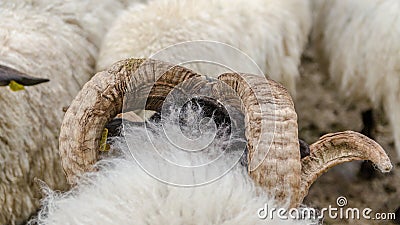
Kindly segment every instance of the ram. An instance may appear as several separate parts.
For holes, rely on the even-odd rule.
[[[380,1],[372,0],[332,1],[314,0],[313,5],[315,17],[313,36],[313,41],[320,58],[325,61],[331,78],[341,86],[343,95],[355,101],[359,98],[368,98],[376,108],[383,106],[392,128],[397,152],[400,157],[400,46],[399,42],[400,36],[400,2],[395,0]]]
[[[27,219],[37,209],[39,193],[34,181],[35,178],[43,180],[54,188],[61,189],[66,187],[65,176],[62,171],[57,150],[57,140],[63,115],[62,107],[68,105],[82,86],[91,76],[94,70],[95,59],[97,55],[100,39],[114,16],[123,6],[122,2],[114,1],[87,1],[83,3],[79,1],[0,1],[0,80],[3,86],[14,82],[18,85],[29,85],[39,81],[51,81],[37,86],[27,87],[25,91],[11,92],[4,87],[0,88],[0,192],[0,224],[18,224]]]
[[[122,224],[163,224],[167,223],[182,224],[192,223],[201,224],[263,224],[257,217],[257,209],[264,206],[263,202],[282,207],[299,207],[307,193],[310,186],[323,172],[340,163],[355,160],[369,159],[383,172],[391,171],[392,165],[385,152],[377,143],[361,134],[350,131],[328,134],[310,146],[310,155],[301,159],[297,134],[297,117],[291,97],[283,86],[269,79],[256,75],[232,73],[225,73],[214,79],[196,73],[186,68],[155,60],[128,59],[116,63],[107,70],[97,73],[81,90],[66,113],[60,133],[60,153],[64,169],[71,184],[79,184],[72,191],[64,195],[50,193],[36,222],[47,224],[112,224],[116,221]],[[225,102],[223,108],[239,110],[243,115],[241,123],[229,113],[230,129],[226,129],[229,138],[235,126],[244,129],[245,148],[242,149],[246,160],[230,171],[223,166],[232,162],[236,151],[230,151],[210,142],[203,142],[209,146],[203,155],[196,156],[197,152],[173,151],[182,147],[170,142],[184,130],[170,129],[178,120],[165,116],[167,123],[153,130],[140,127],[126,128],[126,136],[114,142],[115,151],[125,153],[125,159],[107,159],[105,154],[100,154],[102,134],[107,123],[124,110],[135,110],[143,104],[145,108],[163,113],[174,110],[163,111],[164,106],[169,104],[169,96],[173,95],[173,106],[182,92],[184,99],[190,101],[192,96],[200,97],[199,93],[217,93],[217,102]],[[200,159],[217,159],[211,153],[217,154],[223,163],[208,166],[203,170],[197,171],[197,165],[185,172],[188,166],[170,167],[169,159],[183,159],[182,163],[205,163]],[[215,183],[195,188],[187,188],[188,184],[200,184],[211,174],[217,174],[222,171],[229,173]],[[153,179],[179,184],[181,178],[186,188],[170,186]],[[184,118],[189,111],[178,106],[179,118]],[[105,159],[98,167],[94,166],[100,157]],[[190,141],[191,151],[197,147]],[[81,176],[86,172],[91,172],[91,176]],[[172,131],[164,136],[166,130]],[[163,160],[157,160],[161,154]],[[210,130],[203,130],[205,135]]]
[[[311,14],[308,0],[303,1],[293,0],[258,0],[254,1],[236,0],[232,1],[228,0],[197,1],[193,0],[178,1],[174,0],[159,0],[150,2],[140,7],[134,7],[129,9],[118,18],[106,36],[102,45],[97,63],[97,71],[103,70],[116,61],[132,57],[150,57],[164,49],[180,43],[198,40],[219,42],[230,45],[244,52],[258,65],[263,73],[267,73],[274,79],[282,83],[294,94],[296,79],[299,75],[298,67],[300,63],[300,58],[307,40],[311,26]],[[180,48],[172,49],[166,56],[162,56],[165,52],[154,57],[157,59],[174,63],[181,63],[193,60],[211,61],[216,64],[222,62],[223,66],[235,66],[234,70],[257,73],[250,68],[246,68],[246,64],[242,58],[233,53],[231,48],[225,48],[220,45],[209,45],[198,42],[192,44],[187,43]],[[215,67],[210,69],[210,63],[205,66],[191,67],[205,74],[212,73],[217,76]],[[193,65],[184,64],[188,67]]]

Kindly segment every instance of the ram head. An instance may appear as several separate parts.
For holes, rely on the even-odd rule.
[[[205,90],[210,93],[216,94],[243,114],[244,133],[247,144],[246,164],[249,174],[253,181],[274,197],[277,202],[292,207],[299,207],[313,182],[322,174],[335,165],[354,160],[370,160],[383,172],[389,172],[392,167],[390,160],[381,146],[374,141],[356,132],[348,131],[324,135],[316,142],[310,145],[310,154],[301,158],[298,134],[297,116],[291,97],[283,86],[265,77],[248,74],[234,73],[225,73],[214,79],[196,73],[183,67],[151,59],[128,59],[116,63],[107,70],[97,74],[86,84],[72,103],[65,115],[61,130],[59,147],[63,166],[70,184],[75,184],[83,173],[93,170],[95,163],[99,160],[101,139],[104,128],[116,115],[122,112],[126,102],[125,98],[128,93],[137,104],[130,103],[129,110],[145,109],[159,112],[162,108],[163,102],[171,91],[175,89],[186,90]],[[212,107],[219,104],[207,104]],[[228,86],[230,91],[226,91]]]

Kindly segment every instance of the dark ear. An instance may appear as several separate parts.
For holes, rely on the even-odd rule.
[[[14,81],[24,86],[28,86],[35,85],[40,83],[47,82],[50,80],[48,79],[38,78],[29,76],[23,73],[9,67],[2,65],[0,65],[0,86],[5,86],[9,85],[11,81]]]

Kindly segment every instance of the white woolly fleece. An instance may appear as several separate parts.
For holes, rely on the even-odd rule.
[[[43,207],[38,217],[31,222],[45,225],[80,225],[143,224],[159,225],[172,224],[176,225],[193,224],[224,224],[228,225],[259,224],[272,224],[276,225],[291,224],[311,224],[311,221],[299,220],[281,220],[275,216],[273,220],[269,219],[263,220],[258,217],[258,209],[263,208],[267,203],[269,207],[275,207],[273,201],[259,188],[255,187],[244,166],[233,163],[242,152],[222,151],[218,138],[209,146],[199,152],[183,151],[175,146],[182,146],[182,139],[177,132],[168,133],[168,138],[158,133],[163,131],[162,127],[148,129],[138,127],[125,129],[126,139],[120,138],[113,140],[113,147],[115,151],[123,151],[122,157],[100,161],[97,165],[100,171],[86,175],[77,187],[66,193],[58,193],[45,188],[47,196],[43,201]],[[215,177],[219,178],[214,182],[194,187],[173,186],[156,180],[173,181],[178,181],[200,182],[205,178]],[[204,130],[203,135],[208,137],[213,136],[208,130]],[[222,156],[217,164],[213,165],[216,155]],[[179,127],[169,124],[170,131]],[[207,144],[208,140],[202,140],[199,144]],[[198,165],[206,165],[203,169],[198,169]],[[190,172],[185,171],[188,165]],[[174,165],[181,165],[175,169]]]
[[[400,1],[396,0],[357,0],[347,1],[313,0],[313,5],[315,17],[313,36],[313,41],[322,57],[328,62],[330,75],[334,81],[340,84],[345,95],[353,99],[361,97],[368,97],[377,108],[383,105],[393,129],[394,137],[397,151],[400,158],[400,41]]]
[[[138,2],[143,2],[147,0],[101,0],[101,3],[97,0],[5,0],[13,4],[24,5],[28,5],[40,10],[50,12],[61,17],[68,23],[77,25],[84,29],[88,34],[89,41],[98,47],[100,45],[103,38],[109,27],[114,21],[116,17],[121,10],[126,8],[130,5],[134,5]]]
[[[66,186],[65,176],[61,168],[57,150],[59,129],[64,114],[62,108],[69,105],[84,83],[90,78],[94,71],[94,66],[100,38],[109,24],[108,20],[114,17],[118,9],[122,8],[123,4],[117,4],[114,0],[100,1],[92,1],[93,10],[88,10],[88,15],[84,14],[84,9],[78,7],[90,5],[88,1],[66,1],[63,12],[60,1],[38,0],[0,0],[0,64],[16,69],[29,75],[44,78],[49,78],[50,82],[31,87],[26,87],[25,91],[13,92],[4,87],[0,87],[0,217],[0,224],[18,224],[28,219],[31,214],[37,210],[39,204],[37,192],[38,188],[34,181],[35,178],[43,179],[51,187],[59,189]],[[73,10],[69,10],[74,2],[80,10],[78,14],[74,14]],[[90,21],[88,17],[93,16],[94,12],[97,16]],[[112,7],[112,1],[117,8]]]
[[[241,50],[253,59],[261,69],[265,73],[273,79],[283,83],[294,95],[295,87],[295,81],[299,74],[298,68],[301,54],[306,43],[311,23],[311,15],[308,0],[301,1],[297,0],[214,0],[208,1],[186,0],[158,0],[149,2],[145,5],[132,7],[119,17],[104,39],[97,65],[97,70],[103,70],[116,61],[131,57],[148,57],[162,49],[181,42],[201,40],[217,41],[231,45]],[[227,51],[222,51],[218,48],[201,49],[195,48],[189,48],[185,50],[194,55],[203,53],[218,58],[223,58],[232,65],[240,65],[246,62]],[[180,55],[171,55],[172,59]]]

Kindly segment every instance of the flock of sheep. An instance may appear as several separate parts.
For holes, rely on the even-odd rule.
[[[64,113],[61,108],[71,105],[66,114],[69,122],[80,121],[78,115],[88,112],[85,107],[85,93],[97,93],[105,84],[101,77],[112,73],[119,66],[126,71],[130,61],[115,62],[129,58],[146,58],[160,50],[182,42],[201,40],[211,40],[231,45],[247,54],[269,78],[281,83],[292,95],[296,95],[296,82],[300,77],[299,69],[301,58],[307,44],[314,46],[321,64],[326,64],[331,79],[338,83],[338,91],[356,101],[360,98],[369,98],[372,107],[383,108],[392,128],[397,152],[400,158],[400,24],[400,2],[396,0],[253,0],[214,0],[206,1],[184,0],[83,0],[1,0],[0,5],[0,65],[10,69],[0,71],[0,80],[8,78],[3,71],[50,79],[50,82],[27,88],[23,91],[13,92],[4,88],[0,90],[0,170],[0,224],[20,224],[37,214],[31,224],[190,224],[195,218],[196,224],[266,224],[256,216],[257,209],[267,202],[277,206],[299,206],[302,198],[288,195],[298,186],[304,196],[309,188],[301,187],[303,181],[310,185],[320,174],[308,179],[304,171],[316,164],[310,157],[300,162],[300,155],[293,153],[298,179],[291,184],[291,190],[282,184],[282,192],[261,192],[263,175],[249,174],[242,168],[236,168],[215,183],[192,189],[182,189],[155,181],[129,160],[117,158],[99,161],[100,171],[89,173],[75,188],[63,195],[49,190],[68,190],[68,183],[76,183],[75,178],[66,178],[63,170],[76,169],[74,176],[90,170],[97,160],[97,148],[74,153],[64,142],[80,135],[80,131],[96,127],[77,128],[64,123],[60,134]],[[353,159],[371,159],[384,173],[392,168],[383,150],[369,140],[367,141],[377,152],[364,152],[353,154],[343,151],[340,155]],[[208,48],[208,54],[217,55],[233,64],[241,64],[240,60],[226,52]],[[145,129],[132,127],[130,141],[140,143]],[[47,191],[47,196],[39,206],[40,193],[37,180],[43,180],[42,190]],[[269,221],[273,224],[306,224],[310,221]],[[125,153],[130,151],[119,138],[114,143]],[[318,158],[319,148],[317,143],[311,146],[311,156]],[[290,147],[298,150],[296,113],[293,113],[296,123],[295,140]],[[88,132],[96,140],[105,124],[97,130]],[[208,71],[200,67],[192,69],[207,76]],[[186,162],[191,160],[186,155],[175,156]],[[83,87],[97,71],[101,71],[87,85]],[[138,149],[151,148],[145,142]],[[352,133],[343,133],[356,138],[364,139]],[[68,167],[72,160],[77,166]],[[150,161],[152,156],[143,156]],[[287,198],[276,197],[277,193]]]

